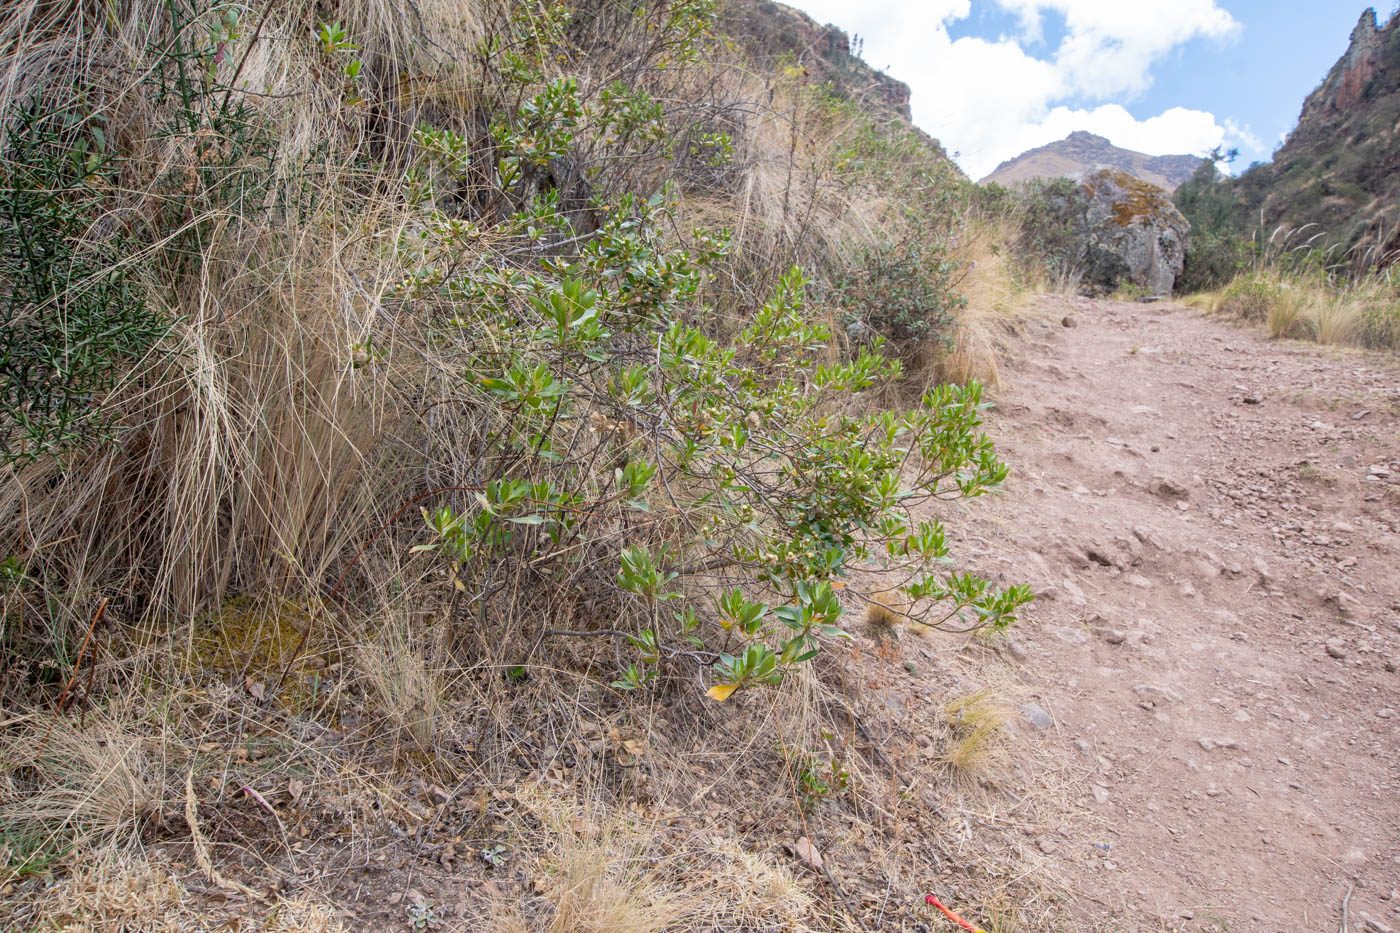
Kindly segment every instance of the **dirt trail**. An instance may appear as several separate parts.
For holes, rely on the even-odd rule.
[[[960,531],[982,573],[1033,583],[1040,596],[1012,647],[1032,701],[1053,717],[1053,726],[1026,734],[1060,745],[1084,775],[1077,813],[1035,843],[1054,871],[1075,879],[1086,920],[1098,930],[1338,931],[1347,891],[1349,932],[1400,930],[1400,545],[1400,366],[1392,359],[1263,338],[1175,306],[1044,298],[1029,339],[1007,365],[990,428],[1014,472],[1004,494],[970,508]]]

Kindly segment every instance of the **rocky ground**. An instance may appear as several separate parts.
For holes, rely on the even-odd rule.
[[[1032,841],[1047,874],[1070,879],[1085,925],[1112,930],[1387,931],[1400,928],[1400,461],[1400,367],[1394,358],[1267,339],[1174,305],[1043,298],[1041,319],[1005,366],[991,429],[1014,472],[1003,495],[969,509],[957,528],[977,570],[1034,585],[1040,597],[1008,650],[1020,667],[1026,741],[1061,749],[1083,778],[1061,824]]]

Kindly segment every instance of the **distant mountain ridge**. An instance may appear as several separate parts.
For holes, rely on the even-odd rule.
[[[1114,146],[1109,139],[1084,131],[1075,131],[1062,140],[1030,150],[1003,163],[981,181],[1009,186],[1036,178],[1075,177],[1098,169],[1109,168],[1124,172],[1138,179],[1171,191],[1191,177],[1202,159],[1191,155],[1174,155],[1154,156]]]

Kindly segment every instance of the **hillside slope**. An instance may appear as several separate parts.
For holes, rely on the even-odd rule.
[[[1303,104],[1298,124],[1269,163],[1253,166],[1234,183],[1246,222],[1260,223],[1268,230],[1317,224],[1329,244],[1362,249],[1377,245],[1384,253],[1400,247],[1395,229],[1400,189],[1400,43],[1400,12],[1381,27],[1374,9],[1365,10],[1352,34],[1349,47]]]
[[[1191,176],[1202,159],[1189,155],[1153,156],[1115,146],[1106,138],[1078,130],[1062,140],[1030,150],[1001,164],[980,182],[1010,186],[1036,178],[1076,177],[1088,171],[1104,168],[1116,169],[1169,191],[1173,190]]]

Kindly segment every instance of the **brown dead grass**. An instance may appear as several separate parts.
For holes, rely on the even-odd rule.
[[[943,759],[950,770],[961,778],[974,780],[994,774],[1004,762],[1007,751],[1006,725],[1014,718],[1014,709],[999,693],[990,688],[984,688],[971,694],[949,700],[944,704],[943,711],[950,735]]]
[[[69,873],[37,891],[29,891],[0,907],[0,922],[9,930],[62,930],[74,933],[183,933],[220,927],[266,933],[342,933],[346,928],[329,906],[306,892],[291,898],[278,897],[246,913],[212,916],[209,905],[192,895],[185,880],[168,868],[137,855],[106,855],[77,862]]]
[[[36,716],[15,724],[3,749],[3,770],[12,792],[0,804],[0,823],[30,836],[47,840],[46,845],[61,846],[71,840],[89,845],[130,844],[148,820],[161,814],[169,797],[163,762],[168,750],[162,739],[137,731],[135,724],[104,713],[93,713],[84,725],[63,716]]]
[[[938,358],[934,368],[935,376],[941,381],[964,384],[975,380],[991,387],[1001,383],[999,360],[1006,350],[1008,334],[1017,328],[1033,293],[1023,282],[1008,244],[1014,240],[1014,232],[1008,220],[981,219],[970,222],[954,255],[964,268],[957,287],[967,302],[955,333],[952,350]]]

